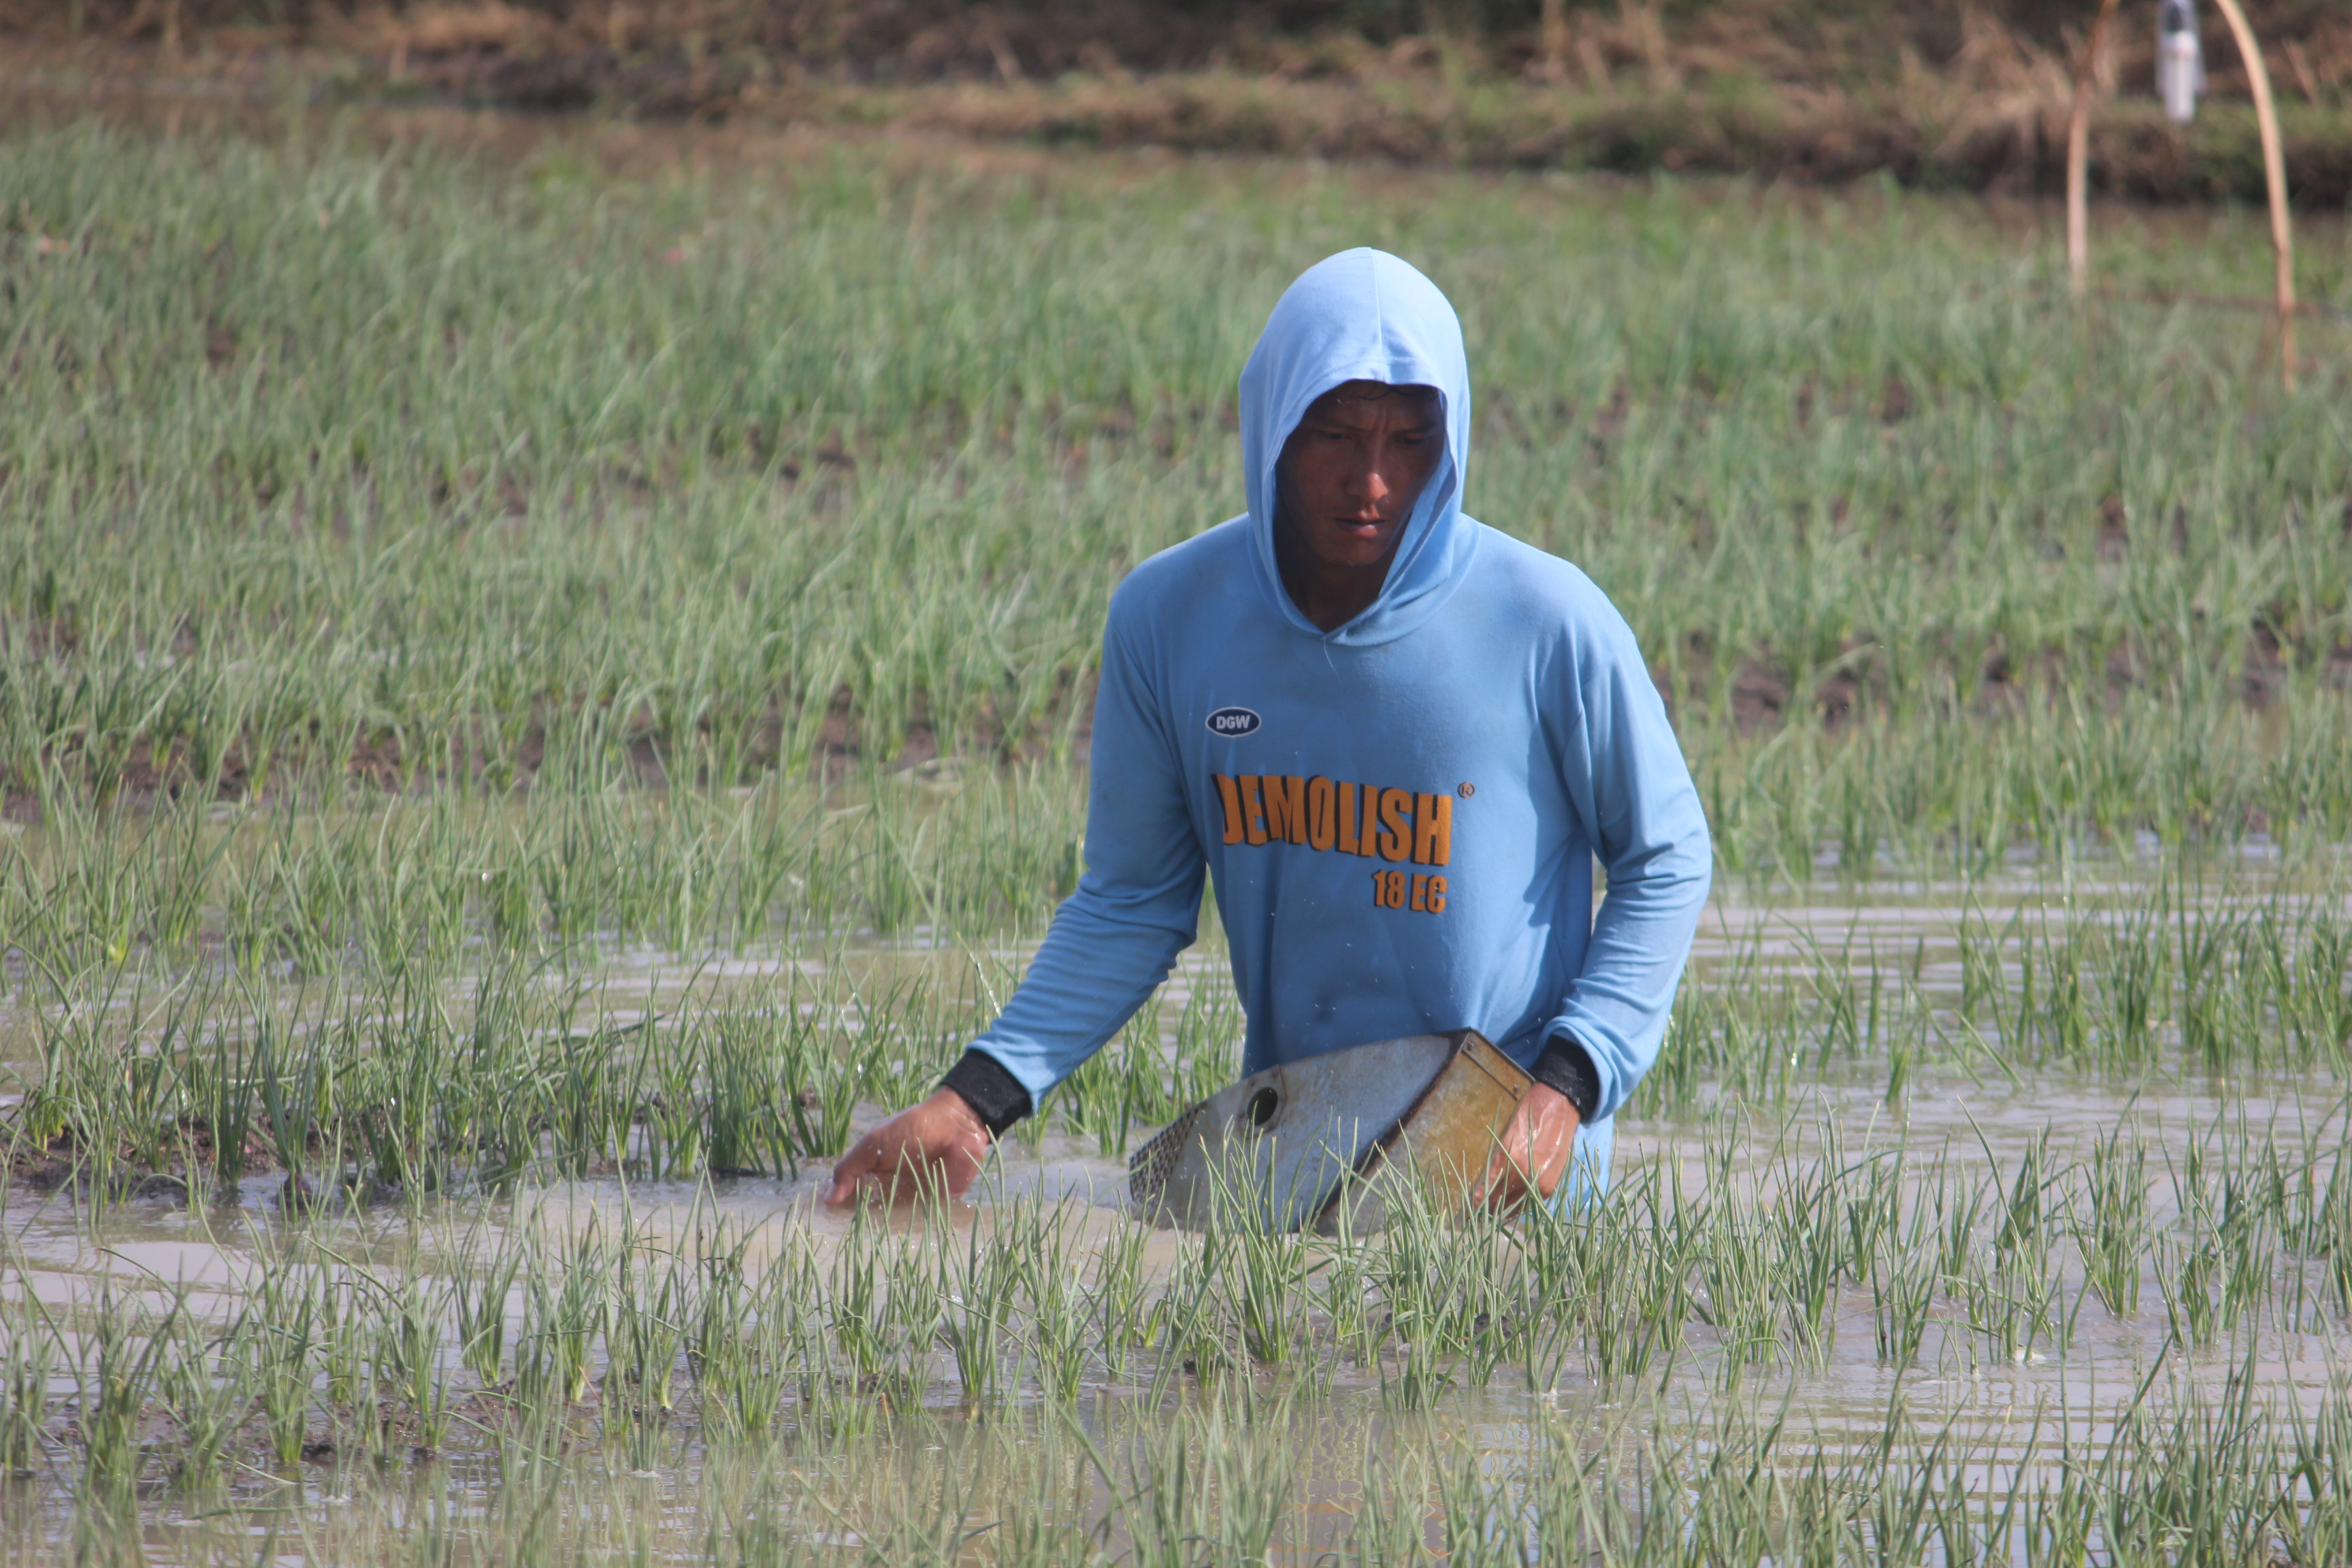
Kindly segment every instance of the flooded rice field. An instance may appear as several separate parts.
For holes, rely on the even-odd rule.
[[[355,1059],[328,1062],[357,994],[285,976],[238,981],[244,1024],[213,1013],[204,1028],[244,1077],[210,1087],[184,1052],[175,1068],[181,1159],[51,1162],[18,1151],[6,1203],[0,1431],[6,1561],[485,1558],[898,1562],[1884,1561],[2330,1561],[2352,1522],[2336,1478],[2352,1414],[2342,1375],[2352,1297],[2352,1174],[2344,1091],[2346,883],[2335,865],[2239,858],[2032,868],[1966,882],[1844,882],[1718,893],[1660,1068],[1621,1118],[1607,1194],[1565,1213],[1468,1220],[1433,1199],[1373,1237],[1272,1236],[1237,1217],[1200,1236],[1151,1227],[1127,1212],[1124,1157],[1179,1100],[1231,1075],[1239,1020],[1213,936],[1128,1033],[1003,1147],[970,1204],[843,1213],[819,1205],[824,1154],[936,1073],[1023,949],[847,938],[695,961],[632,949],[589,971],[541,963],[503,996],[483,972],[445,987],[429,1005],[488,1071],[490,1031],[625,1063],[609,1088],[544,1089],[519,1145],[498,1144],[495,1118],[434,1123],[391,1164]],[[78,1073],[73,1041],[140,1034],[110,1070],[173,1057],[171,1008],[150,997],[78,1037],[21,985],[7,1019],[16,1128]],[[187,1158],[247,1090],[246,1159]],[[364,1030],[377,1052],[416,1021],[379,992]],[[712,1044],[759,1019],[768,1034],[741,1062]],[[442,1099],[463,1098],[465,1058],[444,1052]],[[824,1019],[814,1046],[793,1047],[790,1019]]]
[[[2309,372],[2288,395],[2256,332],[2186,303],[2267,285],[2266,235],[2252,214],[2101,212],[2095,307],[2065,288],[2056,212],[1922,193],[1420,172],[390,109],[377,117],[273,97],[247,114],[128,114],[0,101],[0,276],[13,311],[0,454],[0,1562],[649,1562],[841,1564],[2334,1563],[2352,1562],[2352,1398],[2339,1382],[2352,1289],[2345,1053],[2352,1037],[2352,534],[2340,318],[2303,321]],[[1712,827],[1719,890],[1660,1062],[1618,1114],[1607,1194],[1504,1220],[1406,1203],[1377,1236],[1156,1230],[1122,1208],[1127,1152],[1237,1073],[1242,1021],[1214,924],[1157,998],[1004,1142],[969,1204],[842,1215],[816,1204],[820,1175],[863,1126],[928,1091],[1003,999],[1081,868],[1099,628],[1130,569],[1239,504],[1234,380],[1276,297],[1312,260],[1370,239],[1416,262],[1460,303],[1477,391],[1475,515],[1583,569],[1623,612],[1660,688]],[[2352,229],[2305,220],[2297,242],[2313,298],[2343,294]]]

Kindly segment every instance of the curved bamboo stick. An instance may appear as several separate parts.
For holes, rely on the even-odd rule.
[[[2257,40],[2237,0],[2215,0],[2230,27],[2248,73],[2255,106],[2265,169],[2275,268],[2275,290],[2279,321],[2282,379],[2290,393],[2295,385],[2296,363],[2292,241],[2282,144],[2269,76]]]
[[[2095,65],[2116,0],[2102,0],[2075,72],[2068,130],[2066,176],[2067,256],[2073,292],[2079,297],[2086,291],[2088,265],[2087,231],[2087,139]]]

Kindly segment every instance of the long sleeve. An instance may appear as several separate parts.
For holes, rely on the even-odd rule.
[[[1569,1037],[1583,1047],[1600,1083],[1592,1121],[1611,1116],[1654,1063],[1712,878],[1712,846],[1700,802],[1664,708],[1630,630],[1613,610],[1603,610],[1577,641],[1574,679],[1558,739],[1563,782],[1590,834],[1608,879],[1580,971],[1544,1035]]]
[[[1115,598],[1106,634],[1092,735],[1085,872],[1076,891],[1062,904],[1031,966],[996,1022],[971,1044],[1003,1066],[1029,1092],[1033,1105],[1111,1037],[1169,974],[1178,954],[1195,940],[1205,873],[1203,853],[1182,791],[1178,755],[1143,664],[1128,646],[1120,597]]]

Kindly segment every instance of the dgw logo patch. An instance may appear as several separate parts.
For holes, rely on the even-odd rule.
[[[1262,726],[1262,719],[1256,711],[1242,707],[1224,707],[1207,715],[1206,723],[1212,733],[1229,738],[1245,736],[1257,731]]]

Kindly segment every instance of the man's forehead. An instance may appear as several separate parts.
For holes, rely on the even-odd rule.
[[[1386,406],[1405,409],[1433,416],[1437,413],[1441,395],[1435,387],[1413,384],[1393,384],[1373,380],[1353,380],[1330,389],[1317,397],[1307,411],[1308,416],[1364,412]]]

